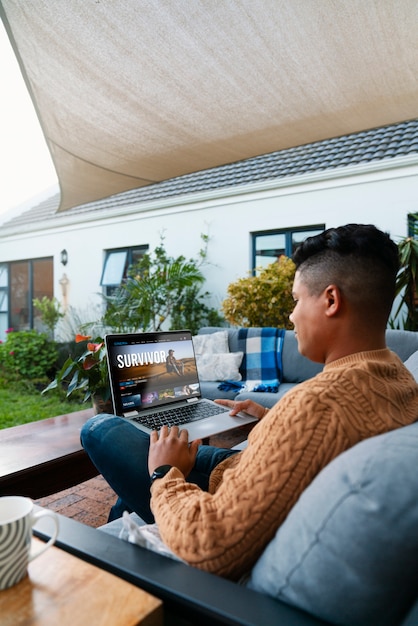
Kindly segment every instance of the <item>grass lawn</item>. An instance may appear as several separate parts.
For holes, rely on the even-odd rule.
[[[14,382],[8,382],[0,381],[0,429],[40,420],[85,409],[91,406],[87,403],[83,404],[81,401],[69,400],[57,392],[49,392],[43,395],[34,388]]]

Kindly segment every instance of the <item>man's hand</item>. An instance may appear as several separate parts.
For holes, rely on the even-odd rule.
[[[230,415],[233,416],[237,415],[241,411],[246,413],[260,420],[265,416],[268,411],[265,407],[249,399],[241,401],[236,401],[225,399],[216,399],[215,402],[230,409]]]
[[[201,440],[195,440],[189,443],[188,438],[188,431],[184,429],[180,430],[178,426],[173,426],[170,430],[167,426],[163,426],[160,431],[152,431],[150,437],[150,445],[148,459],[148,467],[150,475],[159,466],[168,464],[178,468],[186,478],[194,466],[196,456]]]

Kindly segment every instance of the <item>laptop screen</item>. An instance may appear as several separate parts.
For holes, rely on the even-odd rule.
[[[192,339],[191,331],[169,331],[163,332],[128,334],[110,334],[105,337],[108,367],[115,413],[121,416],[126,416],[147,409],[164,406],[171,403],[192,398],[200,398],[200,388]]]

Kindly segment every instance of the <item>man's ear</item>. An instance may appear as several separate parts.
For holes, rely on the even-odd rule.
[[[324,289],[324,294],[326,307],[325,314],[330,317],[334,316],[340,311],[342,303],[342,296],[340,288],[337,285],[331,284]]]

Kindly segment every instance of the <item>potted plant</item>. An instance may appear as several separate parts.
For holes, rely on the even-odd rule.
[[[70,396],[74,391],[80,391],[84,392],[84,402],[91,399],[96,413],[107,412],[113,412],[110,394],[110,389],[107,365],[105,344],[101,337],[97,337],[93,339],[89,336],[77,334],[75,338],[76,343],[86,342],[86,350],[78,357],[69,356],[61,368],[56,374],[55,379],[44,389],[43,393],[61,386],[66,387],[66,397]]]

